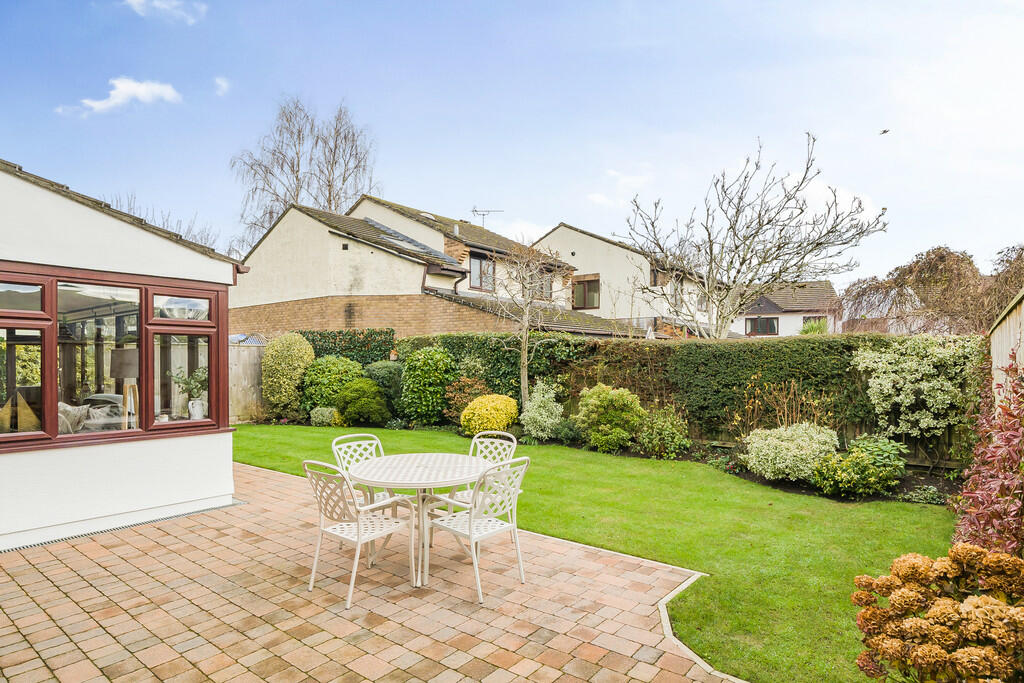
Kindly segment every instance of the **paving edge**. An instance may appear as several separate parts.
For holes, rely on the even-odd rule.
[[[706,573],[609,549],[578,542],[520,528],[520,533],[525,533],[611,554],[638,561],[687,572],[691,575],[657,603],[664,635],[675,643],[681,650],[686,658],[691,660],[708,674],[722,678],[733,683],[749,683],[744,680],[717,670],[679,639],[673,632],[667,609],[667,604],[683,591],[702,577],[709,577]]]

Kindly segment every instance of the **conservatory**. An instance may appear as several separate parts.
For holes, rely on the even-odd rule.
[[[0,161],[0,548],[2,550],[228,504],[233,491],[227,397],[227,292],[239,269],[233,260],[6,162]]]

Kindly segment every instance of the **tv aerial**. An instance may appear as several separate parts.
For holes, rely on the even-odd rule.
[[[496,213],[500,213],[505,210],[487,209],[478,209],[475,205],[471,212],[475,216],[479,216],[481,219],[481,226],[485,227],[486,218],[489,214]]]

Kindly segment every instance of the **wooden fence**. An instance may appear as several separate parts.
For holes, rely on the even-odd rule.
[[[228,356],[229,364],[229,419],[231,423],[251,421],[255,412],[261,409],[261,363],[265,347],[258,345],[230,344]]]
[[[1022,334],[1024,332],[1024,291],[1023,289],[997,319],[989,332],[994,382],[996,385],[1004,380],[1004,374],[1000,368],[1005,367],[1009,362],[1012,353],[1019,353],[1021,346]]]

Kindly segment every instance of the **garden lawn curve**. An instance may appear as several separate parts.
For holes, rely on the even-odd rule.
[[[520,501],[518,520],[521,528],[708,573],[672,600],[668,607],[675,635],[716,669],[753,682],[798,681],[864,681],[852,661],[862,649],[854,619],[857,609],[848,600],[855,574],[886,574],[892,559],[911,550],[932,556],[945,554],[953,528],[953,515],[942,507],[898,502],[843,503],[817,497],[788,493],[737,478],[700,463],[658,461],[601,454],[558,446],[520,446],[517,454],[532,457]],[[444,431],[320,428],[297,426],[239,425],[234,439],[236,461],[299,475],[303,459],[331,460],[330,440],[343,433],[366,431],[379,435],[386,453],[443,451],[468,452],[469,440]]]

